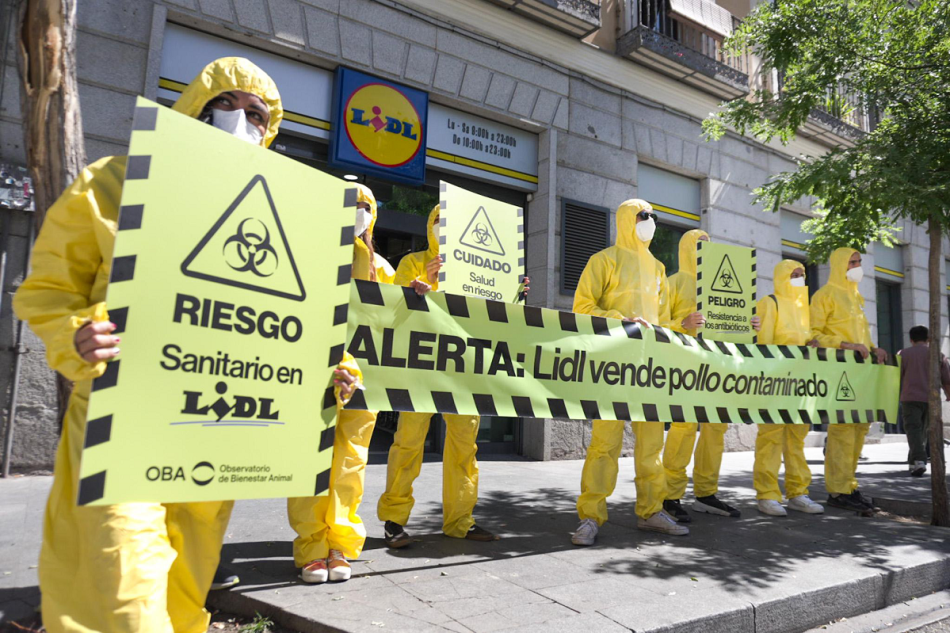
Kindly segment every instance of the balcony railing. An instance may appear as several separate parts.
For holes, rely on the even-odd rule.
[[[580,38],[585,37],[601,27],[601,0],[490,0],[495,3],[506,7],[517,13],[523,15]]]
[[[618,41],[618,52],[662,72],[683,80],[720,97],[731,99],[740,97],[748,93],[752,60],[749,55],[730,56],[725,53],[721,44],[737,23],[735,18],[709,0],[686,2],[682,0],[626,0],[628,30]],[[674,11],[681,6],[694,12],[688,16]]]
[[[852,141],[858,139],[861,134],[869,132],[876,126],[878,119],[877,111],[857,92],[845,81],[841,81],[833,88],[827,90],[823,102],[812,110],[810,120],[805,126],[805,132],[817,137],[832,135],[839,138]],[[783,90],[782,74],[777,71],[762,75],[761,86],[774,94],[781,94]]]

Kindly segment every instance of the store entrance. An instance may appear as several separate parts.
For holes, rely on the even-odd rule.
[[[427,218],[431,210],[439,201],[439,181],[443,180],[473,192],[524,208],[527,201],[524,193],[450,174],[428,169],[425,184],[421,186],[408,186],[381,179],[348,172],[330,167],[327,159],[328,147],[324,144],[280,133],[271,147],[275,150],[310,166],[340,178],[352,179],[369,187],[377,200],[378,216],[374,234],[375,251],[387,259],[395,270],[404,255],[424,250],[429,246],[426,231]],[[520,418],[482,417],[477,438],[479,454],[521,454],[521,423]],[[397,427],[398,414],[390,411],[380,411],[370,447],[370,461],[378,463],[385,461]],[[445,436],[444,422],[441,415],[434,414],[426,441],[426,452],[441,455]]]

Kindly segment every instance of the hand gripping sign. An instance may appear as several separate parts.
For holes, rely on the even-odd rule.
[[[499,301],[514,302],[523,288],[521,284],[524,277],[524,214],[522,208],[481,196],[445,182],[440,182],[440,252],[445,263],[440,273],[439,291],[461,294]]]
[[[109,314],[122,336],[122,353],[93,384],[82,460],[78,504],[110,504],[122,502],[173,502],[315,495],[328,488],[336,409],[331,380],[332,369],[341,357],[352,258],[356,192],[337,179],[140,98],[136,107],[107,298]]]
[[[707,320],[699,335],[704,338],[737,343],[756,343],[756,334],[751,322],[756,313],[756,250],[752,249],[699,240],[697,244],[697,309]]]
[[[357,393],[347,408],[569,419],[606,419],[681,422],[686,421],[763,424],[896,422],[899,371],[896,366],[879,365],[844,350],[773,345],[761,346],[697,339],[658,327],[647,329],[631,322],[440,293],[420,297],[410,289],[356,281],[352,284],[348,326],[348,347],[364,373],[366,389]]]

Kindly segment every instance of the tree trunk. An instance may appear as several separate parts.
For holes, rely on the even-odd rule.
[[[940,285],[942,236],[941,225],[932,217],[929,222],[930,245],[929,262],[929,291],[930,295],[929,318],[930,339],[929,354],[930,379],[929,400],[929,434],[931,465],[932,499],[932,525],[950,527],[950,513],[944,456],[944,436],[942,418],[941,377],[940,369],[941,357],[941,301],[942,295]]]
[[[35,192],[35,225],[38,232],[45,217],[46,211],[81,171],[86,162],[76,76],[76,0],[20,0],[16,33],[22,116],[28,167],[31,173]],[[59,420],[61,425],[71,387],[70,382],[57,373],[57,393]]]

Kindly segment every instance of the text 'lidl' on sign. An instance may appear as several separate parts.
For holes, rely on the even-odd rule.
[[[340,67],[335,73],[333,111],[333,129],[331,134],[330,161],[332,166],[380,176],[412,184],[424,183],[425,172],[428,101],[427,93],[394,83],[351,69]]]

